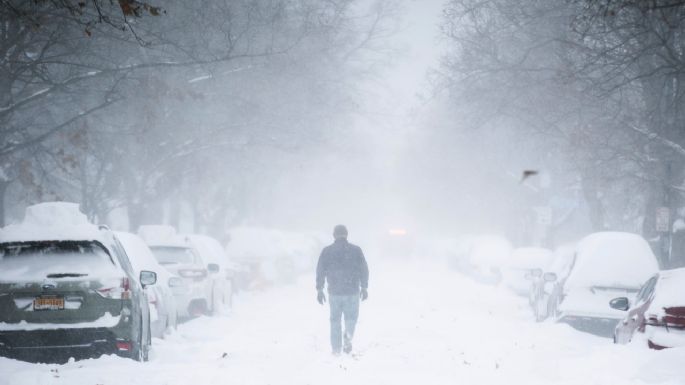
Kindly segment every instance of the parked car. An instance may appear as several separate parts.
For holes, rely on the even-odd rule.
[[[536,247],[525,247],[523,248],[518,248],[513,251],[508,259],[502,272],[504,285],[510,289],[515,293],[522,296],[528,296],[532,305],[532,295],[533,277],[542,275],[542,271],[548,266],[553,255],[552,251],[548,249]]]
[[[159,263],[172,274],[182,278],[187,290],[174,292],[179,317],[194,317],[210,313],[212,309],[212,281],[208,274],[218,271],[218,266],[213,264],[205,265],[197,251],[186,237],[180,236],[173,227],[161,225],[140,226],[138,234],[146,243]]]
[[[665,348],[685,346],[685,268],[661,271],[650,278],[642,287],[634,299],[630,301],[628,297],[619,297],[612,300],[609,305],[615,309],[628,312],[616,327],[614,333],[614,343],[626,344],[638,336],[651,348],[659,350]]]
[[[536,321],[540,322],[550,317],[554,317],[557,313],[557,305],[563,292],[563,286],[574,264],[576,253],[576,244],[566,244],[555,249],[551,258],[549,265],[540,272],[532,272],[532,281],[531,304]]]
[[[218,269],[209,275],[212,281],[212,291],[211,308],[216,311],[221,306],[225,305],[230,306],[232,302],[232,279],[235,275],[237,271],[236,267],[229,261],[224,249],[221,245],[218,240],[206,235],[196,234],[189,234],[187,237],[193,245],[206,265],[213,264],[217,265]]]
[[[623,312],[606,306],[610,300],[619,296],[633,296],[647,279],[658,271],[658,263],[648,243],[639,235],[620,232],[601,232],[592,234],[581,240],[578,246],[575,263],[563,286],[558,308],[557,321],[567,323],[577,329],[603,336],[611,337],[617,324],[624,317]]]
[[[112,232],[105,227],[99,227],[89,223],[75,203],[51,202],[28,207],[23,223],[5,227],[0,232],[0,355],[53,360],[62,353],[76,357],[113,354],[146,361],[151,344],[148,302],[143,288],[156,282],[155,272],[143,270],[136,275],[120,244]]]
[[[152,335],[159,338],[163,338],[166,332],[177,327],[177,314],[176,301],[174,295],[174,290],[182,292],[187,290],[182,279],[172,274],[159,264],[148,247],[141,238],[134,234],[123,232],[116,232],[115,235],[121,243],[130,260],[136,274],[140,274],[140,272],[145,270],[157,273],[157,284],[145,288],[147,294],[150,311],[150,318]]]
[[[322,248],[329,239],[328,235],[322,237],[318,234],[308,234],[288,232],[273,229],[254,227],[238,227],[230,229],[230,240],[226,246],[226,251],[233,261],[246,268],[239,274],[238,281],[243,283],[237,287],[253,288],[263,288],[275,285],[293,283],[300,274],[309,273],[315,269],[318,256]]]
[[[502,279],[502,268],[506,263],[512,251],[512,247],[510,243],[507,239],[497,236],[478,236],[473,239],[469,248],[467,265],[465,270],[471,277],[480,282],[491,284],[499,284]]]

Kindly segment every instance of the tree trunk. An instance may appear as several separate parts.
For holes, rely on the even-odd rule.
[[[6,180],[0,180],[0,227],[4,227],[7,223],[6,224],[6,219],[5,198],[7,190],[11,182]]]
[[[603,204],[600,198],[600,191],[598,187],[597,178],[592,174],[592,170],[586,170],[581,173],[582,182],[581,180],[583,196],[588,207],[590,221],[593,231],[602,231],[606,229],[605,216],[605,212]]]

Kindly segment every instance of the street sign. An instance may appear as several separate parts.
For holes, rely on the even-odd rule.
[[[656,212],[656,223],[655,227],[657,232],[670,232],[670,209],[667,207],[657,207]]]

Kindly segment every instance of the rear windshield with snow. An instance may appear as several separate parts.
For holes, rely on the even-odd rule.
[[[655,295],[652,303],[650,309],[656,312],[661,312],[664,308],[673,307],[685,307],[685,296],[682,294],[685,293],[685,269],[679,269],[675,270],[663,272],[662,275],[657,284]]]
[[[84,242],[63,241],[59,242],[15,243],[0,244],[0,282],[14,282],[41,281],[45,279],[60,279],[100,277],[117,271],[115,264],[108,254],[101,245],[93,242]]]
[[[199,264],[200,262],[198,257],[194,251],[190,248],[178,247],[155,246],[150,248],[158,262],[163,265],[166,264]]]

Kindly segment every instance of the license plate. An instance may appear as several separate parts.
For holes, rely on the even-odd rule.
[[[63,297],[53,296],[44,296],[42,297],[38,297],[34,299],[34,310],[38,311],[43,310],[63,310],[65,307],[65,302]]]

